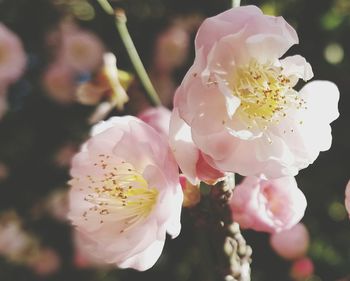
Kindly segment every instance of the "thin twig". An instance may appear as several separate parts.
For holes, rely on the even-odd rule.
[[[115,16],[116,27],[122,40],[131,61],[138,77],[144,88],[146,92],[147,97],[153,106],[160,106],[161,102],[159,97],[145,69],[138,53],[133,42],[126,25],[127,19],[124,11],[120,9],[115,11],[107,0],[97,0],[102,8],[106,13],[110,15]]]

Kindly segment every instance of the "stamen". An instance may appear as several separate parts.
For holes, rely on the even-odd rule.
[[[256,127],[261,128],[265,131],[271,123],[278,124],[281,120],[287,116],[286,110],[294,106],[297,109],[306,109],[306,102],[299,96],[297,91],[293,90],[290,79],[282,74],[282,67],[277,67],[270,63],[261,64],[255,60],[251,60],[249,64],[243,66],[238,68],[235,74],[234,80],[232,81],[232,94],[240,98],[241,102],[240,106],[237,112],[242,121],[246,123],[248,128]]]
[[[102,160],[94,164],[102,171],[101,176],[95,176],[87,175],[86,177],[90,184],[88,187],[91,192],[85,196],[84,200],[94,205],[82,214],[84,220],[88,220],[89,215],[96,216],[96,214],[101,217],[100,222],[102,224],[107,220],[117,221],[122,222],[125,226],[120,232],[124,232],[138,224],[150,214],[157,200],[158,192],[157,188],[149,188],[147,181],[144,178],[131,164],[124,162],[117,165],[112,165],[109,160],[111,156],[101,154],[97,156]]]

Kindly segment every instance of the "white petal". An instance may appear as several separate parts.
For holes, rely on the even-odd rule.
[[[305,82],[309,80],[313,77],[313,73],[311,65],[305,60],[305,58],[299,55],[293,55],[295,56],[290,56],[280,60],[281,66],[283,67],[282,74],[283,75],[293,78],[294,76],[296,81],[292,84],[296,84],[297,80],[302,78]]]
[[[180,118],[178,110],[175,108],[172,113],[170,124],[170,128],[169,141],[174,155],[180,168],[187,177],[192,184],[196,184],[198,180],[196,178],[196,165],[199,155],[198,148],[194,145],[191,134],[191,130],[189,126]]]
[[[152,267],[156,262],[160,256],[164,246],[165,238],[164,236],[164,240],[158,241],[160,240],[157,240],[150,245],[147,249],[140,253],[131,257],[128,259],[118,264],[119,268],[133,268],[140,271],[144,271]]]

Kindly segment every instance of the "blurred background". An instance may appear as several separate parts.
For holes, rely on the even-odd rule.
[[[24,56],[18,49],[16,65],[7,66],[0,47],[0,281],[58,280],[111,281],[128,280],[211,281],[210,251],[203,248],[203,237],[195,228],[191,209],[183,209],[183,232],[176,240],[167,242],[162,256],[154,268],[144,273],[98,266],[90,262],[80,249],[65,218],[67,210],[66,193],[71,158],[88,135],[91,124],[110,115],[138,114],[149,105],[137,80],[133,78],[133,69],[123,45],[115,29],[113,18],[105,14],[95,0],[0,0],[0,40],[7,40],[14,46],[22,44]],[[350,112],[346,107],[350,102],[350,0],[316,0],[254,1],[242,0],[242,5],[258,5],[266,14],[283,16],[298,32],[300,44],[291,48],[287,54],[301,54],[311,63],[316,78],[336,82],[340,90],[340,118],[333,123],[333,146],[329,151],[323,152],[314,164],[299,173],[297,181],[309,202],[303,222],[311,235],[307,256],[313,261],[314,273],[306,280],[319,281],[350,281],[350,222],[344,206],[344,193],[350,170]],[[137,49],[164,104],[171,108],[173,92],[192,63],[194,54],[193,41],[197,28],[206,17],[215,15],[230,7],[229,0],[111,0],[113,7],[124,9],[128,18],[128,27]],[[245,231],[244,236],[253,249],[252,281],[281,281],[296,280],[291,273],[292,262],[279,257],[271,248],[268,234]],[[109,89],[102,74],[106,62],[102,56],[106,51],[116,54],[120,78],[129,98],[122,110],[125,98]],[[8,79],[1,81],[2,75]]]

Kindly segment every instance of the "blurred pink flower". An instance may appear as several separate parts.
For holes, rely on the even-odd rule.
[[[179,180],[178,168],[167,143],[154,129],[137,118],[129,116],[111,118],[105,122],[101,122],[93,127],[92,136],[83,146],[81,151],[73,159],[71,174],[73,178],[70,182],[72,187],[70,193],[70,207],[69,218],[85,241],[84,246],[89,253],[99,261],[116,265],[122,268],[130,267],[139,270],[146,270],[154,265],[162,251],[167,231],[174,238],[180,233],[180,215],[183,196]]]
[[[294,280],[299,281],[305,280],[309,278],[313,275],[314,269],[314,265],[311,259],[307,257],[304,257],[293,262],[291,269],[291,276]]]
[[[252,176],[244,178],[243,182],[235,187],[231,201],[231,208],[234,221],[238,222],[242,228],[246,228],[253,229],[257,231],[274,232],[279,232],[290,228],[299,222],[303,216],[306,208],[307,203],[304,195],[298,187],[294,177],[287,177],[271,180],[267,180]]]
[[[68,205],[68,194],[67,190],[63,189],[59,189],[54,191],[50,194],[46,200],[45,205],[47,211],[51,216],[60,221],[66,221],[67,219],[67,215],[69,210]]]
[[[17,218],[15,216],[14,218],[10,217],[5,219],[1,218],[0,225],[0,254],[14,261],[19,261],[22,259],[23,255],[31,241],[30,237],[22,230],[21,225]]]
[[[290,229],[277,233],[272,234],[270,238],[270,244],[277,254],[286,259],[291,260],[299,258],[304,256],[307,251],[309,244],[309,235],[308,231],[305,226],[301,222]]]
[[[22,74],[25,68],[27,59],[21,42],[18,36],[6,27],[4,24],[0,23],[0,83],[7,85],[17,80]]]
[[[157,39],[155,44],[154,61],[154,66],[156,70],[162,73],[169,73],[178,67],[184,64],[188,55],[189,49],[189,39],[190,35],[185,29],[178,25],[172,25],[160,34]]]
[[[35,256],[32,257],[28,263],[29,267],[31,267],[36,274],[42,276],[46,276],[54,273],[59,269],[61,262],[59,257],[56,252],[52,249],[48,248],[42,248],[37,252]]]
[[[191,127],[191,136],[196,146],[205,154],[211,158],[211,165],[224,172],[235,172],[245,176],[264,174],[267,178],[298,174],[299,170],[314,162],[320,151],[329,150],[332,141],[330,123],[339,116],[337,107],[339,96],[338,88],[332,83],[327,81],[317,81],[309,83],[298,92],[293,89],[299,79],[308,80],[313,76],[311,67],[302,56],[297,55],[280,59],[283,54],[293,45],[299,42],[294,29],[281,17],[265,16],[256,6],[245,6],[232,9],[204,21],[199,30],[195,41],[196,57],[193,65],[175,94],[174,105],[178,109],[180,117]]]
[[[179,116],[178,110],[174,109],[171,117],[170,124],[170,128],[171,128],[169,137],[170,139],[170,145],[173,151],[173,153],[182,172],[193,185],[197,185],[201,181],[207,182],[208,184],[212,184],[223,178],[224,174],[213,167],[208,163],[209,156],[204,155],[203,152],[198,149],[193,142],[191,135],[191,129]]]
[[[161,135],[162,135],[167,139],[168,139],[169,133],[169,126],[170,122],[171,112],[170,110],[162,106],[158,106],[160,107],[155,107],[149,108],[141,112],[138,116],[138,118],[139,118],[152,127]]]
[[[63,33],[63,44],[61,52],[61,59],[76,71],[83,72],[90,72],[95,70],[102,65],[103,61],[104,48],[103,44],[99,38],[94,34],[88,31],[81,30],[73,28],[74,29],[65,30]]]
[[[349,181],[346,187],[345,192],[345,206],[347,211],[349,215],[350,218],[350,181]]]
[[[75,97],[76,85],[74,79],[75,74],[69,67],[62,63],[57,62],[49,66],[43,77],[43,85],[46,91],[50,98],[51,98],[57,102],[63,104],[69,104],[75,102]]]

